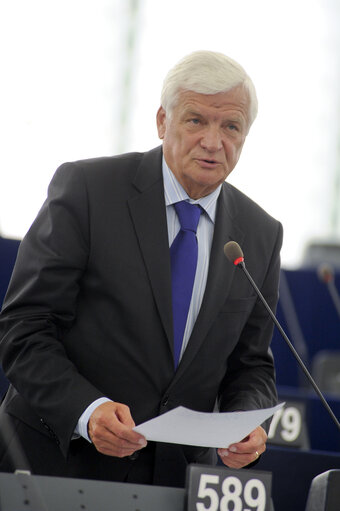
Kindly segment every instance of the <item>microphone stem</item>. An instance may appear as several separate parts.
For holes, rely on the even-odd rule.
[[[333,300],[334,305],[336,309],[338,315],[340,318],[340,300],[335,284],[334,280],[328,282],[328,288],[330,293]]]
[[[247,269],[244,262],[242,260],[237,266],[242,269],[252,286],[261,300],[267,311],[271,317],[274,322],[280,333],[283,337],[294,356],[298,362],[305,375],[319,397],[322,403],[331,417],[338,429],[340,430],[340,424],[338,420],[323,395],[316,383],[309,372],[307,368],[279,323],[276,317],[272,311],[269,306]]]

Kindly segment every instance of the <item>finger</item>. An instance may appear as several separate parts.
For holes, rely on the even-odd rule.
[[[98,451],[104,454],[121,457],[129,455],[138,450],[146,446],[146,440],[143,436],[132,430],[134,422],[131,416],[129,408],[125,405],[118,403],[108,402],[99,406],[93,413],[90,418],[88,426],[89,434],[91,439]]]
[[[125,439],[109,430],[105,428],[97,428],[92,431],[91,438],[95,446],[98,451],[104,454],[115,456],[122,457],[130,455],[146,446],[148,444],[143,436],[141,439],[136,441],[132,441]]]
[[[218,454],[221,456],[234,456],[241,455],[252,456],[257,458],[262,454],[264,453],[266,449],[266,445],[264,444],[259,445],[261,446],[257,446],[247,450],[246,452],[242,449],[239,448],[235,445],[228,447],[230,448],[224,449],[218,449]]]
[[[228,447],[229,451],[237,453],[255,453],[257,450],[260,454],[266,449],[266,445],[267,435],[264,429],[260,426],[259,426],[240,442],[232,444]]]
[[[130,442],[138,444],[142,437],[142,436],[132,430],[135,424],[131,416],[130,410],[127,406],[120,403],[112,402],[106,402],[96,408],[90,417],[88,425],[89,431],[91,435],[95,434],[99,434],[108,436],[110,433],[119,438],[123,438]]]
[[[143,446],[137,447],[135,445],[127,444],[122,441],[118,439],[116,441],[111,438],[108,440],[102,437],[96,437],[94,444],[97,450],[101,453],[106,455],[118,457],[120,458],[132,455]]]
[[[129,407],[128,407],[124,405],[124,406],[117,407],[116,414],[116,416],[121,423],[129,427],[129,428],[133,428],[135,427],[135,423],[131,415]]]
[[[106,428],[96,428],[92,433],[92,439],[94,444],[102,448],[105,446],[111,446],[115,450],[119,451],[120,455],[124,455],[125,452],[135,451],[144,448],[147,444],[146,439],[138,435],[136,439],[132,434],[130,436],[130,431],[122,431],[119,426],[115,431],[110,430]]]
[[[241,468],[246,466],[253,462],[259,458],[260,454],[259,452],[247,453],[242,454],[232,453],[227,450],[222,450],[221,448],[218,452],[223,463],[227,466],[231,468]]]
[[[112,416],[111,419],[106,426],[112,434],[118,437],[118,438],[134,445],[138,446],[146,444],[146,440],[144,436],[137,432],[132,429],[136,425],[132,418],[129,410],[125,410],[121,408],[116,412],[116,415]]]

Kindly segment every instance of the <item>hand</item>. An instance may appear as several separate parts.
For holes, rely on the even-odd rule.
[[[236,469],[244,467],[253,462],[266,450],[266,445],[267,435],[264,429],[260,426],[259,426],[254,430],[244,439],[240,443],[231,444],[227,449],[218,449],[218,453],[223,463],[230,468],[236,468]]]
[[[97,407],[91,415],[88,424],[88,433],[91,440],[98,451],[103,454],[111,456],[124,457],[131,455],[136,451],[141,449],[147,445],[145,437],[132,430],[135,424],[131,416],[129,407],[124,404],[110,401],[102,404]]]

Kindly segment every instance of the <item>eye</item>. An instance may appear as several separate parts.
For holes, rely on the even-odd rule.
[[[237,122],[229,120],[227,120],[222,124],[222,128],[227,132],[239,132],[240,130],[240,124]]]
[[[190,120],[189,118],[189,123],[190,123],[194,125],[199,125],[200,123],[200,119],[196,118],[191,118]]]

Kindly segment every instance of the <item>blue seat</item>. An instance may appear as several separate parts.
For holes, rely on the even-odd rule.
[[[297,338],[297,332],[292,331],[291,316],[287,317],[287,312],[284,307],[283,290],[280,285],[280,297],[277,310],[277,317],[282,327],[310,371],[313,358],[320,350],[340,350],[340,340],[339,336],[340,320],[331,298],[328,288],[319,278],[316,269],[310,268],[297,270],[282,270],[281,274],[288,287],[295,314],[301,330],[302,340]],[[275,327],[272,342],[272,348],[275,359],[278,385],[305,388],[310,388],[308,381],[298,365],[293,355]],[[335,273],[335,283],[338,290],[340,290],[340,272],[338,268]],[[304,348],[305,354],[301,348],[302,343]]]
[[[18,249],[21,241],[14,239],[7,239],[0,236],[0,308],[4,298],[10,279],[16,258]]]
[[[15,262],[20,241],[15,239],[7,239],[0,236],[0,308],[1,308],[7,289],[10,279]],[[8,382],[0,367],[0,399],[4,394],[8,387]]]

